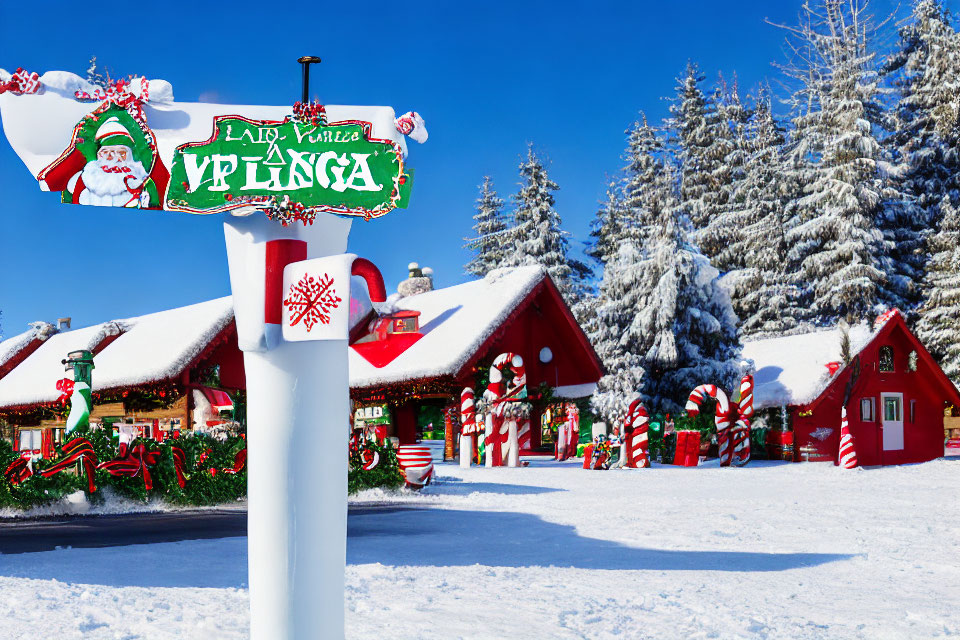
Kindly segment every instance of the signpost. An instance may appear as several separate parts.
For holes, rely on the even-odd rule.
[[[134,78],[101,88],[67,72],[10,74],[0,69],[0,109],[7,138],[44,190],[63,192],[63,202],[104,206],[155,208],[206,214],[225,212],[224,229],[239,346],[243,352],[247,379],[248,463],[248,559],[252,640],[342,638],[346,534],[349,401],[347,358],[351,275],[364,277],[373,302],[386,300],[382,278],[372,263],[345,253],[352,217],[376,218],[408,203],[413,173],[405,164],[406,136],[424,142],[427,133],[420,116],[411,112],[397,119],[389,107],[342,107],[307,103],[309,66],[319,58],[300,58],[304,75],[303,101],[292,108],[174,103],[169,82]]]

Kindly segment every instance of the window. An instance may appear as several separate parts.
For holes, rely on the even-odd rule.
[[[913,425],[915,422],[916,404],[916,400],[910,400],[909,421]]]
[[[860,401],[860,419],[864,422],[871,422],[875,420],[874,407],[875,409],[874,398],[862,398]]]
[[[42,431],[38,429],[21,429],[19,433],[19,451],[31,451],[41,449],[41,438]]]
[[[882,346],[879,350],[879,372],[894,372],[894,354],[891,346]]]
[[[888,397],[883,397],[883,402],[884,420],[892,422],[901,422],[902,418],[901,401],[899,397]]]

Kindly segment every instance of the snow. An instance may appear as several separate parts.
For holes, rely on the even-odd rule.
[[[56,332],[56,328],[48,323],[40,322],[35,322],[29,330],[5,340],[0,341],[0,366],[2,366],[19,353],[35,339],[45,340],[50,335]]]
[[[85,116],[101,105],[96,102],[81,102],[74,99],[72,92],[87,84],[85,80],[67,72],[46,72],[40,79],[50,78],[55,80],[52,90],[30,95],[0,94],[0,102],[4,131],[10,143],[32,175],[36,176],[68,148],[75,125]],[[143,106],[148,125],[155,134],[161,159],[167,168],[171,168],[175,147],[183,143],[207,141],[213,132],[214,116],[238,114],[250,119],[280,121],[292,112],[291,106],[227,105],[208,103],[176,102],[172,100],[172,88],[164,81],[151,80],[151,100]],[[371,137],[390,140],[399,144],[405,157],[407,153],[405,137],[396,130],[394,110],[390,107],[325,105],[329,123],[347,120],[358,120],[372,123]]]
[[[71,350],[94,350],[107,336],[122,334],[94,357],[93,391],[171,379],[179,375],[208,344],[233,318],[231,298],[227,297],[206,302],[138,317],[108,322],[77,330],[61,332],[51,337],[32,354],[0,381],[0,407],[56,401],[60,394],[55,387],[57,380],[68,377],[61,362]]]
[[[960,569],[956,563],[960,508],[943,496],[953,495],[960,462],[940,460],[920,465],[847,471],[826,464],[752,463],[744,469],[654,467],[650,469],[595,472],[578,469],[578,462],[556,463],[533,459],[529,468],[461,469],[453,464],[438,464],[438,481],[420,493],[371,491],[352,501],[347,549],[346,616],[348,639],[389,636],[398,639],[525,637],[530,640],[580,638],[928,638],[959,635]],[[249,619],[244,537],[95,549],[73,549],[0,556],[0,636],[7,638],[45,637],[99,639],[247,638]]]
[[[754,407],[759,409],[789,405],[801,405],[811,402],[823,391],[830,379],[826,363],[841,361],[842,330],[836,327],[804,334],[779,337],[743,342],[742,358],[754,361]],[[867,324],[858,324],[849,329],[851,357],[860,352],[876,334],[871,329]]]
[[[543,267],[531,266],[496,270],[482,279],[397,300],[393,305],[394,310],[420,310],[420,329],[424,336],[384,368],[377,369],[351,348],[349,356],[350,388],[361,388],[419,378],[456,374],[527,296],[547,276]]]
[[[553,396],[557,398],[572,399],[576,399],[589,397],[593,395],[597,388],[597,383],[585,383],[581,384],[560,386],[553,388]]]

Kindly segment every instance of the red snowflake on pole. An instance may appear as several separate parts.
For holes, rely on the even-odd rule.
[[[322,277],[316,278],[306,273],[296,284],[292,284],[288,292],[287,298],[283,300],[283,305],[290,310],[289,326],[293,327],[303,320],[308,332],[318,323],[325,324],[330,324],[330,313],[337,308],[342,300],[336,294],[333,279],[325,272]]]

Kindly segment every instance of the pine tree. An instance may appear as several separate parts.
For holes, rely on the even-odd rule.
[[[695,230],[703,229],[715,212],[722,194],[713,184],[717,178],[716,171],[722,171],[723,145],[715,144],[717,117],[716,105],[706,97],[701,87],[704,78],[698,66],[692,60],[687,66],[684,77],[678,80],[676,99],[670,109],[672,116],[669,122],[672,139],[676,146],[680,168],[679,183],[679,194],[681,203]]]
[[[939,0],[919,0],[914,6],[911,21],[900,29],[897,49],[887,60],[884,71],[892,79],[898,98],[895,113],[896,131],[887,139],[893,154],[904,166],[899,185],[904,197],[889,202],[883,227],[887,238],[893,242],[892,264],[896,266],[906,304],[910,307],[922,293],[912,284],[921,280],[926,260],[925,239],[931,226],[935,226],[941,217],[940,204],[946,195],[956,204],[960,187],[960,160],[957,149],[960,139],[958,128],[958,109],[960,102],[960,37],[950,24],[950,16]]]
[[[938,360],[947,375],[960,384],[960,210],[950,202],[949,196],[944,196],[939,208],[942,212],[942,220],[936,232],[930,239],[929,244],[932,254],[925,278],[926,292],[916,329],[918,338]]]
[[[521,162],[519,168],[521,179],[520,190],[513,198],[516,206],[513,226],[508,234],[510,251],[504,258],[504,266],[518,266],[538,264],[544,267],[570,307],[576,304],[584,288],[589,269],[582,263],[568,257],[569,241],[561,226],[561,218],[554,208],[555,202],[553,194],[560,187],[548,177],[545,166],[530,146],[525,160]]]
[[[721,75],[712,100],[716,106],[714,121],[711,127],[711,145],[706,154],[712,160],[713,171],[710,181],[709,213],[705,224],[696,235],[698,245],[703,253],[711,258],[712,264],[722,272],[743,268],[745,263],[743,255],[730,251],[730,247],[742,237],[743,229],[735,223],[735,217],[742,204],[738,202],[738,195],[744,175],[747,152],[746,129],[750,111],[742,104],[736,82],[730,88]]]
[[[654,206],[658,214],[658,227],[652,243],[648,246],[635,278],[641,305],[627,330],[638,339],[637,354],[645,373],[641,393],[650,406],[667,411],[679,411],[689,391],[699,384],[707,382],[727,386],[736,379],[739,348],[735,318],[728,295],[719,284],[719,274],[700,251],[688,242],[680,226],[681,208],[673,192],[673,170],[666,170],[658,192],[659,200]]]
[[[486,175],[480,189],[480,194],[476,201],[476,212],[473,218],[475,222],[473,228],[475,237],[467,240],[467,247],[475,254],[472,259],[465,267],[466,273],[479,277],[485,276],[489,271],[503,266],[505,254],[504,241],[509,231],[502,213],[504,202],[495,191],[490,177]]]
[[[628,221],[629,235],[642,250],[647,245],[655,231],[659,218],[658,201],[664,167],[663,156],[665,145],[657,130],[649,125],[645,115],[641,113],[641,118],[633,126],[628,135],[628,144],[625,154],[626,164],[624,168],[625,177],[623,184],[623,205]]]
[[[798,145],[793,155],[802,192],[788,208],[792,216],[786,238],[791,249],[789,256],[808,285],[809,303],[818,321],[829,325],[841,318],[853,319],[872,318],[883,305],[896,297],[886,286],[890,246],[877,226],[885,186],[880,173],[881,149],[873,128],[880,118],[876,103],[878,84],[873,55],[868,46],[872,29],[861,0],[820,0],[817,12],[808,4],[803,5],[803,23],[792,31],[801,40],[795,49],[803,52],[804,67],[791,67],[786,70],[804,85],[794,96]]]
[[[784,140],[782,132],[772,112],[768,86],[762,85],[758,93],[755,110],[748,124],[746,138],[747,155],[743,179],[739,182],[727,221],[730,226],[739,230],[737,237],[715,258],[715,262],[736,265],[737,269],[723,278],[730,288],[733,307],[740,321],[740,337],[779,335],[797,330],[801,326],[802,314],[797,314],[799,289],[788,267],[784,222],[784,208],[786,189],[783,179],[783,161],[781,153]]]

